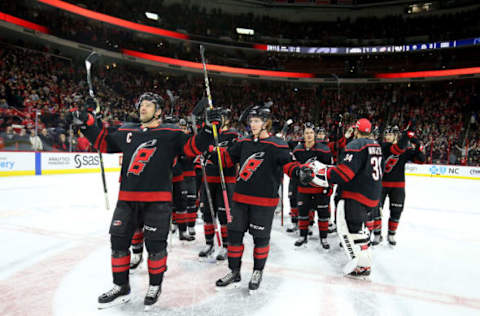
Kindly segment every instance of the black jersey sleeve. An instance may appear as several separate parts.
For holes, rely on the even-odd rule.
[[[333,167],[328,169],[327,177],[332,183],[341,184],[339,185],[346,183],[350,181],[354,178],[356,174],[365,163],[365,160],[367,155],[365,149],[360,148],[358,149],[353,146],[349,143],[345,149],[343,158],[339,160],[337,165]]]
[[[176,141],[176,147],[178,155],[183,152],[185,155],[192,158],[198,155],[207,150],[209,146],[213,143],[213,138],[212,134],[208,132],[204,129],[201,129],[198,134],[190,136],[179,131]]]
[[[96,123],[89,126],[87,125],[82,131],[86,138],[89,140],[93,147],[103,153],[117,153],[122,151],[120,146],[117,141],[118,135],[117,131],[119,127],[106,127],[101,120],[97,120]]]

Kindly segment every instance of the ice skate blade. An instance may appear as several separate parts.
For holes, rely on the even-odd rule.
[[[155,304],[149,305],[144,305],[144,312],[149,312],[153,310],[156,303]]]
[[[128,302],[131,298],[131,292],[130,294],[124,295],[119,297],[111,302],[107,303],[98,303],[97,308],[100,309],[106,309],[114,306],[123,304]]]
[[[213,256],[209,256],[205,257],[199,257],[199,262],[205,263],[209,263],[213,264],[217,263],[217,261],[215,257]]]
[[[299,251],[300,251],[304,250],[308,248],[307,244],[304,244],[300,246],[295,246],[294,244],[294,250]]]
[[[240,287],[240,283],[242,282],[235,282],[225,286],[221,287],[219,286],[215,286],[217,292],[229,292],[227,291],[238,289]]]
[[[349,274],[346,274],[345,277],[353,280],[357,280],[371,282],[371,278],[370,274],[369,276],[353,276]]]

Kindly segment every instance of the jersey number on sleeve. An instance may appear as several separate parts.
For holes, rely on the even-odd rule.
[[[372,173],[372,177],[374,181],[377,181],[381,179],[382,175],[382,169],[381,165],[382,157],[380,156],[373,156],[375,157],[371,157],[371,163],[373,171]]]

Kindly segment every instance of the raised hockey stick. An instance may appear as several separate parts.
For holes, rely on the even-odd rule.
[[[283,228],[284,224],[284,200],[283,202],[284,196],[284,175],[280,184],[281,196],[281,225]],[[292,119],[288,119],[284,124],[281,131],[281,135],[286,141],[286,135],[288,128],[293,122],[293,120]]]
[[[224,202],[227,220],[229,224],[232,220],[230,209],[225,181],[223,170],[222,162],[218,138],[217,128],[215,124],[212,124],[212,128],[214,137],[214,141],[218,157],[218,162],[221,185]],[[212,99],[209,84],[208,75],[206,67],[205,54],[205,49],[203,45],[200,45],[200,52],[202,61],[204,77],[209,108],[213,110],[213,106]]]
[[[98,101],[95,97],[91,76],[91,68],[93,63],[97,60],[99,56],[96,52],[92,51],[85,60],[85,64],[87,75],[87,81],[89,89],[89,94],[95,101],[97,106],[95,111],[96,113],[100,112],[100,106]],[[105,201],[105,205],[107,210],[109,210],[109,206],[108,193],[106,182],[104,166],[102,153],[98,149],[99,158],[100,162],[101,174],[103,186]]]

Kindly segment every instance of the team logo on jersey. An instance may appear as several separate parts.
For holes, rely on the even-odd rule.
[[[344,161],[351,162],[353,158],[353,154],[348,154],[344,157]]]
[[[390,155],[387,159],[385,163],[385,173],[390,173],[395,166],[398,162],[399,160],[399,156],[397,155]]]
[[[248,181],[261,164],[263,163],[264,159],[265,152],[259,152],[253,154],[249,157],[246,160],[243,164],[239,172],[239,179],[241,179],[245,181]]]
[[[131,158],[127,172],[127,176],[130,174],[139,175],[142,173],[146,165],[150,160],[157,148],[156,147],[157,140],[153,139],[143,143],[138,146]]]

